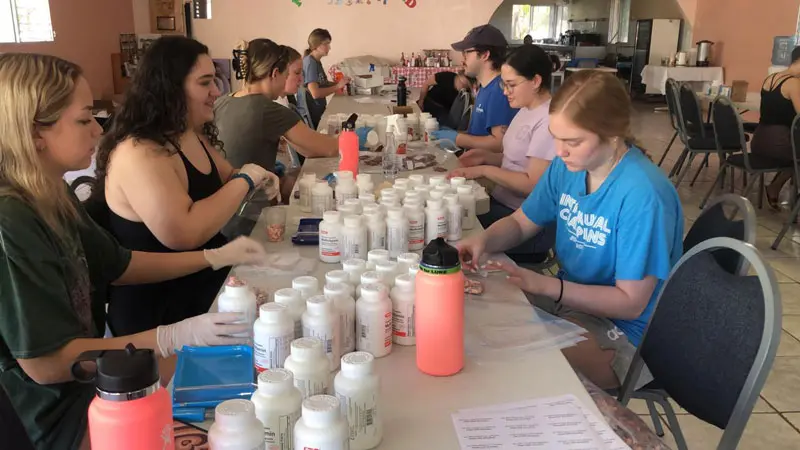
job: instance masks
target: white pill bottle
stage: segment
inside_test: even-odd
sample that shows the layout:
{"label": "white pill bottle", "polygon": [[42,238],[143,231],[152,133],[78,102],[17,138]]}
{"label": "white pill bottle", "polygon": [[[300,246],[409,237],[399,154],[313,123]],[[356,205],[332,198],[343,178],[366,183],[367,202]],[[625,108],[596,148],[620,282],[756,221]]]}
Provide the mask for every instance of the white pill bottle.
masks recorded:
{"label": "white pill bottle", "polygon": [[322,262],[330,264],[339,263],[341,260],[341,232],[340,213],[337,211],[327,211],[323,213],[323,220],[319,225],[319,258]]}
{"label": "white pill bottle", "polygon": [[294,377],[291,371],[284,369],[275,369],[259,374],[257,391],[253,395],[251,399],[255,407],[255,414],[259,421],[263,424],[265,441],[267,450],[293,450],[293,434],[295,424],[300,417],[301,412],[302,394],[294,385]]}
{"label": "white pill bottle", "polygon": [[289,315],[287,306],[274,302],[261,305],[259,312],[259,318],[254,325],[254,363],[257,373],[282,368],[286,359],[289,355],[291,342],[294,338],[295,329],[293,320]]}
{"label": "white pill bottle", "polygon": [[412,346],[416,344],[414,320],[415,304],[415,299],[414,276],[408,273],[396,276],[395,285],[392,289],[390,295],[393,307],[393,343],[404,346]]}
{"label": "white pill bottle", "polygon": [[303,331],[303,337],[317,337],[322,341],[325,352],[329,360],[332,371],[338,369],[341,355],[340,333],[340,320],[338,312],[335,309],[333,302],[329,301],[324,295],[317,295],[307,300],[307,308],[302,317]]}
{"label": "white pill bottle", "polygon": [[[257,299],[255,294],[247,283],[235,276],[231,276],[227,280],[222,293],[218,296],[217,303],[218,312],[230,312],[241,313],[245,315],[245,319],[241,323],[248,323],[252,329],[257,316]],[[251,337],[251,332],[235,334],[236,337]]]}
{"label": "white pill bottle", "polygon": [[361,286],[361,296],[356,303],[356,347],[358,351],[365,351],[378,358],[388,355],[392,349],[392,303],[388,296],[386,287],[382,284],[365,284]]}
{"label": "white pill bottle", "polygon": [[290,356],[285,360],[284,367],[292,372],[294,376],[294,384],[300,391],[303,399],[316,395],[331,393],[330,363],[327,358],[321,341],[317,338],[301,338],[294,340],[291,344]]}
{"label": "white pill bottle", "polygon": [[317,395],[304,400],[302,404],[302,410],[301,419],[295,424],[294,437],[294,448],[301,450],[350,450],[350,444],[349,428],[346,419],[341,412],[341,403],[336,397],[328,395]]}
{"label": "white pill bottle", "polygon": [[255,416],[255,406],[251,401],[242,399],[235,399],[222,402],[215,409],[215,421],[209,430],[208,434],[209,450],[265,450],[265,445],[263,425]]}
{"label": "white pill bottle", "polygon": [[380,402],[380,392],[379,379],[374,369],[374,358],[371,354],[364,352],[354,352],[343,356],[341,363],[341,370],[336,376],[334,382],[335,393],[341,404],[342,412],[347,418],[349,428],[350,444],[350,450],[366,450],[375,448],[380,444],[383,434],[383,429],[379,406]]}

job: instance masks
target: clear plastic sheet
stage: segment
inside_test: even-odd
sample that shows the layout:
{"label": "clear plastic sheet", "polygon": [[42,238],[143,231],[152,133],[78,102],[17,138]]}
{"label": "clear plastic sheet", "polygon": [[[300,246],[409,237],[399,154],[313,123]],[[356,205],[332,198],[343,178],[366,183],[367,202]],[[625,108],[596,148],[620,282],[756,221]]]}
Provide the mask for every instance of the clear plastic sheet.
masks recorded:
{"label": "clear plastic sheet", "polygon": [[274,291],[276,286],[285,287],[291,286],[291,281],[294,277],[311,274],[316,268],[317,260],[300,256],[298,250],[288,250],[281,252],[269,254],[266,264],[261,266],[239,266],[233,269],[233,274],[247,282],[249,286],[256,288],[260,292],[270,294]]}
{"label": "clear plastic sheet", "polygon": [[584,328],[520,301],[518,288],[507,282],[501,274],[481,278],[485,288],[483,295],[467,295],[465,302],[465,347],[467,355],[478,363],[495,361],[519,357],[523,353],[565,348],[584,340],[582,335],[588,332]]}

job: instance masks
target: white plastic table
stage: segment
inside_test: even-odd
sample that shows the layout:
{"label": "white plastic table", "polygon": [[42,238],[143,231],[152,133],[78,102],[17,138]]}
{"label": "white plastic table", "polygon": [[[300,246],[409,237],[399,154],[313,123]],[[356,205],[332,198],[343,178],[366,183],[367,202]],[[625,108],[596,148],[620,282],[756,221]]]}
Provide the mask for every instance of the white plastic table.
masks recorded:
{"label": "white plastic table", "polygon": [[[467,359],[464,369],[457,375],[449,377],[431,377],[416,370],[415,347],[394,346],[392,353],[376,361],[376,368],[381,380],[381,411],[384,428],[384,437],[379,449],[420,449],[455,450],[460,448],[450,414],[462,409],[542,397],[575,394],[597,417],[603,418],[575,373],[559,350],[551,350],[522,354],[512,360],[480,363]],[[304,257],[317,259],[317,264],[311,275],[324,281],[324,274],[330,270],[341,269],[341,264],[326,264],[318,261],[318,248],[314,246],[293,246],[291,236],[300,217],[311,217],[293,204],[287,207],[287,232],[283,242],[266,244],[267,252],[274,253],[296,250]],[[523,304],[529,305],[522,291],[509,286],[500,274],[492,274],[487,282],[485,295],[490,295],[494,285]],[[328,113],[349,112],[374,114],[349,97],[334,97],[328,108]],[[302,172],[325,176],[335,165],[335,158],[306,159]],[[273,292],[278,289],[291,286],[291,278],[271,278],[261,287]],[[265,217],[263,212],[251,235],[256,240],[266,243]],[[375,187],[383,181],[383,176],[373,175]],[[476,228],[464,234],[481,232],[478,222]],[[210,422],[204,422],[205,427],[210,426]],[[421,173],[432,172],[429,168]]]}

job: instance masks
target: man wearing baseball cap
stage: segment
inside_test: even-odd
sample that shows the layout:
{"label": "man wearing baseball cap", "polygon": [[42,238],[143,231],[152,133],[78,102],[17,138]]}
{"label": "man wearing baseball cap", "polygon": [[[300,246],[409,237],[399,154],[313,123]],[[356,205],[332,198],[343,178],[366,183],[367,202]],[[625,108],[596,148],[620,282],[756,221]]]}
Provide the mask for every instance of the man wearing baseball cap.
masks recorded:
{"label": "man wearing baseball cap", "polygon": [[502,142],[506,129],[517,112],[509,104],[501,83],[500,70],[506,54],[507,42],[501,31],[495,27],[487,24],[473,28],[462,41],[452,44],[452,49],[462,52],[466,75],[476,77],[480,85],[473,109],[467,133],[460,133],[454,130],[444,129],[433,133],[435,139],[445,139],[455,142],[457,146],[468,149],[478,148],[502,153]]}

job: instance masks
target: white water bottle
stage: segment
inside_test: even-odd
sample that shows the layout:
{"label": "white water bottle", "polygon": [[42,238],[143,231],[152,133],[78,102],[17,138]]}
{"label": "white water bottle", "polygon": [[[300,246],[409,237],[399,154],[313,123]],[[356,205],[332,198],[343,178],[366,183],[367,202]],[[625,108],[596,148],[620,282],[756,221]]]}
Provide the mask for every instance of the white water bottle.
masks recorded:
{"label": "white water bottle", "polygon": [[255,414],[258,420],[263,424],[265,440],[268,450],[293,450],[293,441],[294,427],[301,414],[302,393],[294,386],[294,377],[291,371],[284,369],[275,369],[258,374],[258,388],[251,398],[255,408]]}
{"label": "white water bottle", "polygon": [[254,363],[256,371],[260,373],[269,370],[282,368],[286,359],[289,355],[291,342],[294,338],[295,329],[293,321],[289,315],[288,306],[274,302],[261,305],[259,311],[259,318],[254,325]]}
{"label": "white water bottle", "polygon": [[307,300],[307,308],[302,318],[304,337],[315,337],[320,339],[323,343],[326,355],[328,356],[331,371],[338,369],[341,355],[340,332],[340,321],[338,312],[334,310],[333,304],[323,295],[317,295]]}

